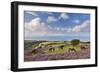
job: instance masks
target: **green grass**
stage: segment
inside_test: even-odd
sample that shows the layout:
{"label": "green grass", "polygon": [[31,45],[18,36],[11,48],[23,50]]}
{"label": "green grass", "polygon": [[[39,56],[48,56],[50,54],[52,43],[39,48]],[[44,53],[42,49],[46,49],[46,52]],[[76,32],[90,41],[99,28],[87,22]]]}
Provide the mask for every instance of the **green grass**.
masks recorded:
{"label": "green grass", "polygon": [[[69,48],[74,48],[77,52],[81,51],[80,46],[71,46],[73,45],[66,43],[68,42],[64,43],[66,42],[43,42],[43,43],[32,45],[32,48],[38,47],[39,45],[43,46],[41,44],[47,45],[46,46],[45,50],[44,50],[46,55],[57,54],[62,54],[66,52],[68,52]],[[51,47],[55,48],[55,51],[49,51],[49,48]],[[63,49],[61,49],[58,47],[62,45],[64,45]],[[32,55],[34,55],[33,53]]]}
{"label": "green grass", "polygon": [[46,52],[45,50],[46,54],[62,54],[66,52],[68,52],[69,48],[73,48],[78,52],[81,50],[80,47],[81,46],[74,46],[74,47],[71,45],[69,46],[65,46],[63,49],[55,48],[55,51],[49,51],[47,48]]}

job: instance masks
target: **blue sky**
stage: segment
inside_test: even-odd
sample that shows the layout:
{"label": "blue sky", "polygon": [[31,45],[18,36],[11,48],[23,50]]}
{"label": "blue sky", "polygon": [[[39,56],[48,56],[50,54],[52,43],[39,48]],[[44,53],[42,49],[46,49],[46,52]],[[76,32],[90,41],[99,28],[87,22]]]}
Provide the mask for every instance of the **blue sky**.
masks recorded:
{"label": "blue sky", "polygon": [[[45,39],[45,37],[48,38],[44,40],[51,40],[50,37],[50,36],[52,37],[53,36],[57,36],[55,37],[61,36],[61,37],[57,39],[60,39],[62,37],[71,37],[73,40],[75,36],[78,40],[78,36],[80,40],[89,40],[90,32],[90,14],[76,13],[72,13],[56,12],[49,12],[33,11],[24,11],[24,21],[25,25],[24,23],[25,27],[25,39],[31,39],[35,40],[36,38],[34,37],[38,37],[37,40],[38,39],[42,40],[42,38],[40,39],[39,37],[44,37]],[[82,37],[85,37],[85,39],[82,39]],[[68,39],[63,39],[66,40]]]}

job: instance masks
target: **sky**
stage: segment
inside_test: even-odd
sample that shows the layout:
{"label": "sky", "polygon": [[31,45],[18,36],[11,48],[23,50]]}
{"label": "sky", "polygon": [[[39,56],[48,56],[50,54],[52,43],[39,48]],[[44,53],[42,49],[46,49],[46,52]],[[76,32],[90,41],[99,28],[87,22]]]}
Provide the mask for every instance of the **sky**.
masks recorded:
{"label": "sky", "polygon": [[51,12],[35,11],[24,11],[24,19],[25,37],[26,41],[27,39],[34,40],[57,40],[55,41],[60,40],[58,41],[63,40],[63,41],[66,40],[79,39],[83,41],[89,41],[90,39],[90,14],[76,13],[69,13],[65,12],[67,13],[61,12]]}

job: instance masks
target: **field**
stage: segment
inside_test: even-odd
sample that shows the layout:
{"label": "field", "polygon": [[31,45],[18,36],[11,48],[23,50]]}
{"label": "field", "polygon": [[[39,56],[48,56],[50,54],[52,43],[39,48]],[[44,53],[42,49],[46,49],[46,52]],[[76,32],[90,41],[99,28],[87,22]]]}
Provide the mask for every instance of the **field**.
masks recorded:
{"label": "field", "polygon": [[90,58],[90,43],[85,42],[81,42],[77,45],[73,46],[70,41],[37,41],[25,40],[24,45],[24,60],[25,62],[36,61],[41,61],[56,60],[69,60],[74,59],[72,60],[77,59],[86,59]]}

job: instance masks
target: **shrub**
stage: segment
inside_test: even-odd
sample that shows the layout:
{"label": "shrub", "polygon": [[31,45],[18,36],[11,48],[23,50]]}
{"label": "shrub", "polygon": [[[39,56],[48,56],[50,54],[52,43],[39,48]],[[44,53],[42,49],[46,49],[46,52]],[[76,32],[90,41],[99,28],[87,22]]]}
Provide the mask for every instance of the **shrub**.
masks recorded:
{"label": "shrub", "polygon": [[71,39],[71,44],[74,46],[78,45],[80,42],[81,41],[77,39],[73,39],[72,41]]}

